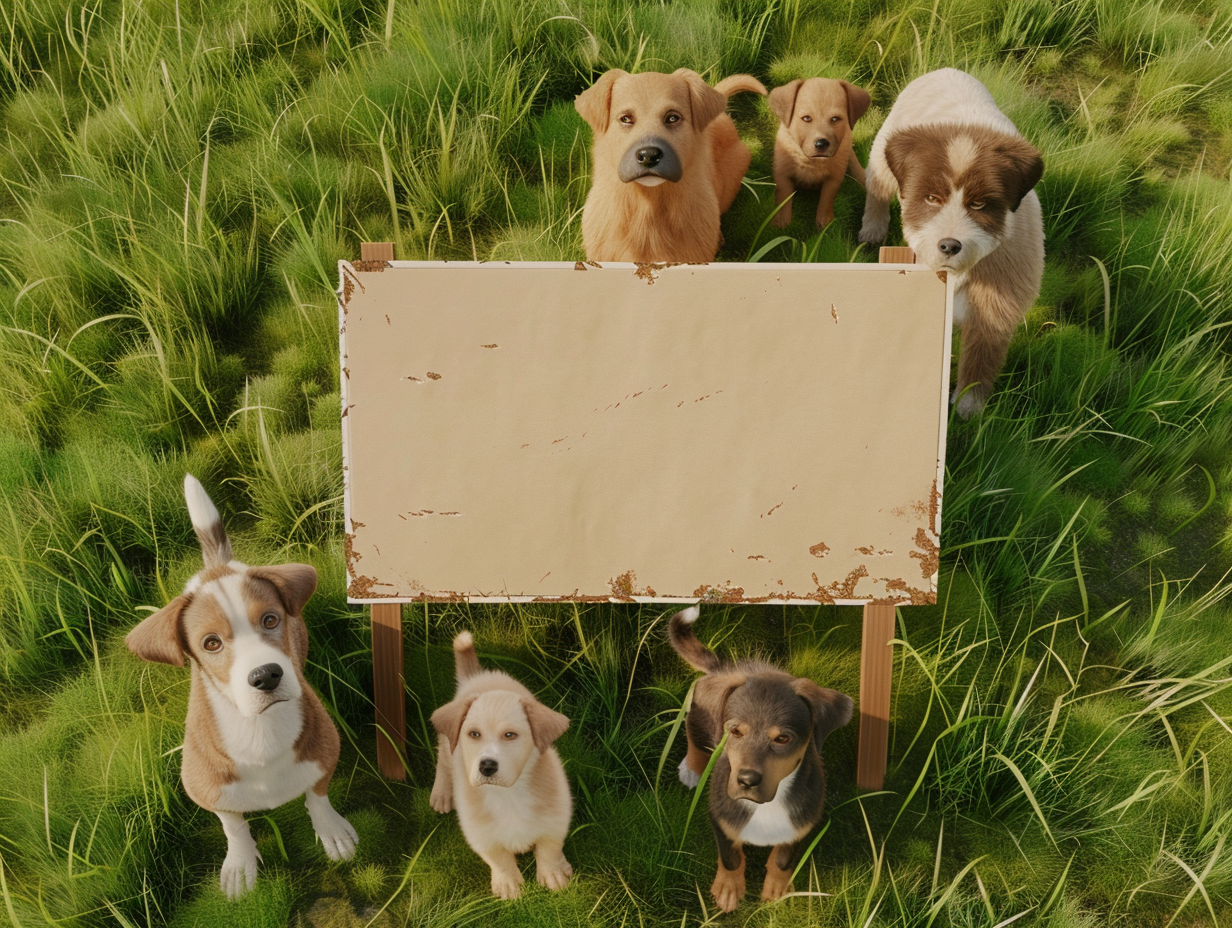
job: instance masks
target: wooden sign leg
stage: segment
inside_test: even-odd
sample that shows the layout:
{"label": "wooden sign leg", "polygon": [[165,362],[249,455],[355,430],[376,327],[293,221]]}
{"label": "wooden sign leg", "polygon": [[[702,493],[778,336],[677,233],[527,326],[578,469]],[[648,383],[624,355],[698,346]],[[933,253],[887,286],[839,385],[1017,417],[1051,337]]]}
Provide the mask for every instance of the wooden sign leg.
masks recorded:
{"label": "wooden sign leg", "polygon": [[372,640],[377,736],[377,760],[379,769],[385,777],[400,780],[405,778],[405,767],[402,759],[405,743],[405,700],[403,684],[402,604],[372,604],[371,609]]}
{"label": "wooden sign leg", "polygon": [[896,608],[892,605],[865,604],[864,608],[861,658],[859,740],[857,767],[857,786],[862,789],[877,790],[883,788],[887,763],[888,739],[893,653],[889,642],[895,635]]}

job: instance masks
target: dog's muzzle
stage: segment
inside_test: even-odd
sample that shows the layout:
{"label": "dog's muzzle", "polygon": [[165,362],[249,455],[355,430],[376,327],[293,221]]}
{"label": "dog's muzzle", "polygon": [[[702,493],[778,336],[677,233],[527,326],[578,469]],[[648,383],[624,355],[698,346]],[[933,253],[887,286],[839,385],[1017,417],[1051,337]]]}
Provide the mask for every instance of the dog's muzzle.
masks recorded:
{"label": "dog's muzzle", "polygon": [[622,182],[638,182],[651,186],[665,181],[678,182],[683,175],[683,168],[677,154],[669,142],[659,137],[646,137],[630,145],[621,159],[618,169],[618,176]]}
{"label": "dog's muzzle", "polygon": [[828,158],[833,157],[837,147],[830,139],[823,137],[819,137],[814,139],[809,156],[815,158]]}

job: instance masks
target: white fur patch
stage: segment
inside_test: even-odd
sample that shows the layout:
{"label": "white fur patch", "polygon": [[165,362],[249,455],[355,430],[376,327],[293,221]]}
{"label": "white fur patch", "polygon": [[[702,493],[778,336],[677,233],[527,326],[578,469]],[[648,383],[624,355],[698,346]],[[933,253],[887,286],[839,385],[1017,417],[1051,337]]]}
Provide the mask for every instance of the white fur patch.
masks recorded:
{"label": "white fur patch", "polygon": [[959,176],[975,162],[978,153],[976,144],[970,136],[960,135],[951,139],[947,147],[947,157],[951,174],[955,177]]}
{"label": "white fur patch", "polygon": [[779,783],[774,800],[767,803],[756,803],[746,799],[737,800],[742,804],[753,808],[753,814],[740,832],[740,839],[743,843],[758,846],[771,846],[794,841],[799,829],[792,823],[787,801],[792,784],[799,771],[798,767]]}

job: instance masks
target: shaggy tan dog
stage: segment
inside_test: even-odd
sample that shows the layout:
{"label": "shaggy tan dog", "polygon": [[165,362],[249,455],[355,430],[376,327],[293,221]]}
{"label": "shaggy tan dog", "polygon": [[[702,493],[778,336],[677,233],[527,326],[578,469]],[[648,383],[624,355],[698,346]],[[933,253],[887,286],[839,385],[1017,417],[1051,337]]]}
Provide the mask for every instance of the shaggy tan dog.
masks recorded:
{"label": "shaggy tan dog", "polygon": [[765,94],[765,86],[749,75],[733,75],[710,88],[696,72],[681,68],[672,74],[646,73],[634,75],[614,68],[576,98],[576,108],[594,130],[593,183],[583,211],[582,228],[588,261],[668,262],[705,263],[713,260],[721,243],[720,216],[734,201],[751,157],[725,110],[728,98],[739,90]]}
{"label": "shaggy tan dog", "polygon": [[783,204],[772,221],[781,229],[791,221],[792,205],[788,198],[799,188],[821,190],[815,219],[818,229],[827,225],[834,219],[833,204],[844,177],[849,174],[863,186],[866,175],[852,147],[852,128],[869,107],[871,98],[868,92],[843,80],[813,78],[805,80],[795,80],[770,92],[768,101],[771,111],[781,120],[775,142],[773,166],[776,205]]}

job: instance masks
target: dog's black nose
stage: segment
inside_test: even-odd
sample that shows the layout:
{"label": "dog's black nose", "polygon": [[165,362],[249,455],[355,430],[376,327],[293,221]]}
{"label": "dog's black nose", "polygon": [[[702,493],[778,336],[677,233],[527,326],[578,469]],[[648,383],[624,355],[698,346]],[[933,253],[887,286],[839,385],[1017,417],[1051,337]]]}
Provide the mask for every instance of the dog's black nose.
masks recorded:
{"label": "dog's black nose", "polygon": [[962,244],[958,240],[951,238],[947,238],[941,240],[938,244],[939,249],[944,255],[951,256],[958,254],[962,248]]}
{"label": "dog's black nose", "polygon": [[480,774],[486,777],[491,777],[498,771],[498,762],[493,759],[486,758],[480,760],[478,766]]}
{"label": "dog's black nose", "polygon": [[751,789],[759,785],[762,781],[762,774],[758,771],[750,769],[744,769],[739,772],[737,778],[738,783],[743,787]]}
{"label": "dog's black nose", "polygon": [[815,147],[818,151],[824,151],[829,147],[831,143],[829,139],[823,138],[817,138],[814,143]]}
{"label": "dog's black nose", "polygon": [[248,681],[251,686],[263,691],[272,691],[277,688],[283,675],[283,671],[280,665],[275,663],[269,663],[253,669],[248,676]]}
{"label": "dog's black nose", "polygon": [[638,163],[644,167],[650,168],[657,166],[663,156],[662,148],[654,146],[647,146],[638,149],[636,155]]}

